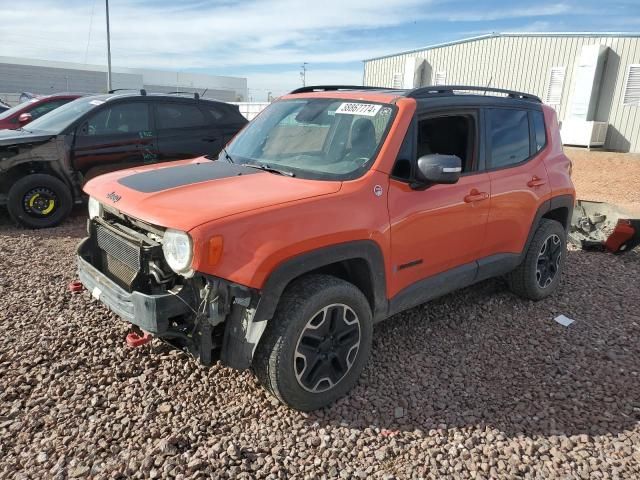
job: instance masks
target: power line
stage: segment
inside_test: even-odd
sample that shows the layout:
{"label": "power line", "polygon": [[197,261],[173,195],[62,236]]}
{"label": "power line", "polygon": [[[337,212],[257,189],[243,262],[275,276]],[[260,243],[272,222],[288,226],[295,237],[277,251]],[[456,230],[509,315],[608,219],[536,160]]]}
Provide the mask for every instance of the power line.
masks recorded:
{"label": "power line", "polygon": [[87,42],[84,59],[84,63],[86,64],[88,59],[88,54],[91,37],[92,29],[92,24],[94,15],[95,5],[96,0],[93,0],[90,19],[88,37]]}

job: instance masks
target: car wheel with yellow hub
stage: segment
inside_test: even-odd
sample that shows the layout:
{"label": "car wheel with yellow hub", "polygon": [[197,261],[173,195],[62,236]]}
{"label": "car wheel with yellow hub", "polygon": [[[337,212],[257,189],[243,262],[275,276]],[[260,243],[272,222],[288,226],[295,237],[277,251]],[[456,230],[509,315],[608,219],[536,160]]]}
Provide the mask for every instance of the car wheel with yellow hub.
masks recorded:
{"label": "car wheel with yellow hub", "polygon": [[9,190],[7,206],[11,216],[17,223],[30,228],[45,228],[57,225],[69,215],[72,205],[71,193],[66,185],[56,177],[46,174],[32,174],[18,180]]}

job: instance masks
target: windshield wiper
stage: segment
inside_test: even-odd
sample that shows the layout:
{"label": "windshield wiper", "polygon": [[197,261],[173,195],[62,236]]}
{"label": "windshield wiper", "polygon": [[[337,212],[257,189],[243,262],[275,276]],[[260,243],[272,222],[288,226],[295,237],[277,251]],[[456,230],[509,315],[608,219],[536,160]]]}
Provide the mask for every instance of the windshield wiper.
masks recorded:
{"label": "windshield wiper", "polygon": [[295,177],[294,173],[289,171],[273,168],[266,164],[253,164],[245,163],[240,166],[258,169],[272,173],[283,175],[291,177]]}
{"label": "windshield wiper", "polygon": [[226,158],[227,159],[229,163],[235,163],[234,161],[227,151],[226,148],[222,148],[222,152],[225,154]]}

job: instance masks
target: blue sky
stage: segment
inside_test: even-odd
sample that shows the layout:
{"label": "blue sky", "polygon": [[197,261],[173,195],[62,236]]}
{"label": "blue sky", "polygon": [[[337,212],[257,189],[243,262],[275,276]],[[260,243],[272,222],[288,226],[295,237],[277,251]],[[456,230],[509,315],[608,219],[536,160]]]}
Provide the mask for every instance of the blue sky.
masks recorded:
{"label": "blue sky", "polygon": [[[256,100],[265,98],[268,91],[278,95],[300,84],[300,64],[308,62],[307,83],[360,83],[362,76],[362,59],[492,32],[607,31],[640,31],[640,1],[625,0],[601,1],[491,1],[387,0],[379,2],[368,0],[323,0],[319,2],[305,2],[293,0],[217,1],[188,0],[184,1],[110,0],[113,65],[244,76],[248,78],[250,94]],[[96,64],[105,63],[105,33],[104,0],[29,0],[21,2],[0,0],[3,19],[0,23],[0,55]]]}

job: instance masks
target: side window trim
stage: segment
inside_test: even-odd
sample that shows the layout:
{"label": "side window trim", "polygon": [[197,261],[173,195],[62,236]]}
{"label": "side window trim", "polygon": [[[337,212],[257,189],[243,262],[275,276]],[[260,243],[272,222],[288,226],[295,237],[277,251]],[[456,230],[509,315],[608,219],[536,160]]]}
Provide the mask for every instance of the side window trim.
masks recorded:
{"label": "side window trim", "polygon": [[[415,170],[417,151],[417,112],[415,112],[413,116],[404,138],[401,144],[392,169],[390,174],[390,178],[397,181],[409,184],[412,183],[415,177]],[[408,160],[410,165],[410,173],[408,178],[404,178],[396,176],[393,173],[395,167],[399,160],[404,160]],[[409,149],[409,158],[405,159],[405,149]]]}
{"label": "side window trim", "polygon": [[533,114],[531,110],[527,110],[527,115],[529,130],[529,158],[533,158],[537,153],[536,146],[537,144],[535,126],[533,120]]}
{"label": "side window trim", "polygon": [[[486,171],[489,172],[518,167],[523,165],[529,162],[537,156],[544,148],[537,152],[531,154],[532,148],[535,150],[533,143],[535,140],[535,132],[532,128],[532,116],[531,112],[535,110],[529,108],[500,106],[490,106],[482,108],[484,111],[485,127],[486,132],[485,136],[486,144],[485,148],[486,160]],[[530,155],[525,159],[517,163],[495,167],[491,166],[492,150],[491,129],[489,111],[492,109],[502,109],[519,110],[527,112],[527,119],[529,123],[529,147]],[[532,138],[532,132],[534,136]]]}

